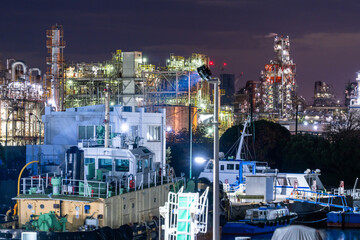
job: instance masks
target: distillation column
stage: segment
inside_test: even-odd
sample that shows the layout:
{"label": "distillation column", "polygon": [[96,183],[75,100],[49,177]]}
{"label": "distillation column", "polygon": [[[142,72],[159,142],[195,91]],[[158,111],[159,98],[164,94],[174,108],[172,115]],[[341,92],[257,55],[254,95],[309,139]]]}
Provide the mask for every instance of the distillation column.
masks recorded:
{"label": "distillation column", "polygon": [[63,67],[64,60],[63,57],[63,50],[65,47],[65,43],[63,39],[63,29],[61,25],[56,25],[46,32],[48,53],[50,53],[50,57],[47,60],[47,64],[50,65],[47,75],[50,81],[50,89],[48,89],[50,93],[50,98],[47,105],[52,105],[57,111],[61,111],[63,107],[64,91],[64,86],[63,77],[61,74],[61,70]]}

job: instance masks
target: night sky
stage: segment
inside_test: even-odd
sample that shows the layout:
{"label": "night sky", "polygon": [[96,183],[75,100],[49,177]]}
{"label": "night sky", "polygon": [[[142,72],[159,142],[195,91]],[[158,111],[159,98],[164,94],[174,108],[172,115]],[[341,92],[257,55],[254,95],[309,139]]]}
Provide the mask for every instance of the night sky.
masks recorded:
{"label": "night sky", "polygon": [[[60,1],[48,0],[1,1],[0,10],[0,49],[1,59],[12,58],[24,60],[29,67],[40,67],[44,72],[46,68],[45,59],[48,55],[45,45],[45,31],[56,23],[63,25],[65,41],[67,45],[64,52],[66,61],[75,61],[95,62],[111,59],[111,53],[118,49],[125,51],[141,51],[151,64],[164,65],[170,53],[177,55],[190,56],[193,52],[207,54],[217,65],[227,62],[227,68],[222,72],[233,73],[239,78],[239,86],[243,86],[247,80],[257,80],[260,72],[273,56],[273,37],[267,37],[271,32],[281,35],[289,35],[291,43],[291,57],[297,65],[297,79],[299,94],[304,96],[308,102],[312,101],[314,81],[324,81],[333,85],[339,100],[343,101],[345,83],[355,80],[355,72],[360,70],[360,2],[341,0],[334,1],[310,0],[293,1],[289,0],[272,1],[268,0],[125,0],[100,1],[64,0]],[[215,73],[221,73],[218,67]]]}

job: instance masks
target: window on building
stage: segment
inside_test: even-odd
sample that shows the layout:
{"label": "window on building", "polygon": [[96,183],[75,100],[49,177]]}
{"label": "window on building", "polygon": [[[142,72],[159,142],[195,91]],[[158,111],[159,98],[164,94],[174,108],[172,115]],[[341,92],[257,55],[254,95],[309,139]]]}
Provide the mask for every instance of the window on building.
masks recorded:
{"label": "window on building", "polygon": [[220,168],[221,172],[222,171],[225,169],[224,165],[221,165]]}
{"label": "window on building", "polygon": [[160,141],[161,139],[161,127],[159,126],[148,126],[147,139],[147,141]]}
{"label": "window on building", "polygon": [[239,164],[234,165],[236,166],[236,170],[239,170]]}
{"label": "window on building", "polygon": [[115,159],[115,171],[122,172],[129,172],[129,160],[127,159]]}
{"label": "window on building", "polygon": [[[95,136],[97,140],[104,140],[105,136],[105,126],[103,125],[99,125],[101,126],[96,126],[96,129]],[[112,130],[111,126],[109,126],[109,137],[111,140],[111,136]]]}
{"label": "window on building", "polygon": [[111,171],[112,171],[112,159],[99,159],[98,164],[98,166],[99,170],[100,168],[105,169]]}
{"label": "window on building", "polygon": [[79,139],[93,139],[94,137],[94,126],[79,126]]}

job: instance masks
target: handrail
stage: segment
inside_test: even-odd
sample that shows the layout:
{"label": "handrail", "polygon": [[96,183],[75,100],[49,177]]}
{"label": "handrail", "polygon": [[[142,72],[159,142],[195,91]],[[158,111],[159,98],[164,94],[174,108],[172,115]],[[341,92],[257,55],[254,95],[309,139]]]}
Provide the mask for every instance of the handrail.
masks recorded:
{"label": "handrail", "polygon": [[18,179],[17,191],[17,195],[20,195],[20,184],[21,176],[26,167],[33,163],[39,163],[39,161],[32,161],[28,163],[27,163],[22,169],[20,172]]}

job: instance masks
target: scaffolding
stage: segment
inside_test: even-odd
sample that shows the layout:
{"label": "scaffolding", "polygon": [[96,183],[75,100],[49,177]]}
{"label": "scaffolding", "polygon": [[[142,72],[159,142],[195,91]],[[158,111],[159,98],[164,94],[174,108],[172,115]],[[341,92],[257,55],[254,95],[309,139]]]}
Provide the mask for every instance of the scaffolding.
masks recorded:
{"label": "scaffolding", "polygon": [[281,119],[287,119],[292,117],[296,86],[295,74],[296,72],[296,66],[290,58],[290,44],[289,37],[277,36],[274,39],[274,45],[275,59],[269,62],[271,63],[266,65],[264,71],[262,71],[261,76],[263,107],[260,111],[271,114],[275,117]]}

